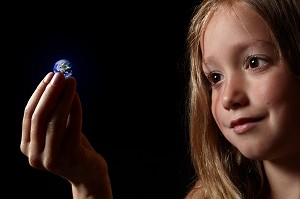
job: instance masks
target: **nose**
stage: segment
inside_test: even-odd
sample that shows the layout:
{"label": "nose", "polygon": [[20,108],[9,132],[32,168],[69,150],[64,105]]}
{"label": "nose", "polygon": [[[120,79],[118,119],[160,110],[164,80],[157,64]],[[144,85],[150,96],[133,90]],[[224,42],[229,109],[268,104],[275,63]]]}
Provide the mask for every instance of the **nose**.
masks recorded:
{"label": "nose", "polygon": [[247,96],[246,87],[246,83],[241,76],[236,76],[234,77],[230,77],[225,80],[225,84],[223,88],[222,99],[222,103],[223,107],[227,110],[234,109],[236,109],[240,107],[245,106],[248,102],[249,101]]}

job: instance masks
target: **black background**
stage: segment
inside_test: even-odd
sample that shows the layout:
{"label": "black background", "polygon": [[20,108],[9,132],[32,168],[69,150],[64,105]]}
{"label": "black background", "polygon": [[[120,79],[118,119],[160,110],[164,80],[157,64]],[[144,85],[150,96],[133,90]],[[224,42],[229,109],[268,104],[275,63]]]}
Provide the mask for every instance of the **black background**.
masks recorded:
{"label": "black background", "polygon": [[[70,185],[64,179],[49,173],[31,168],[19,148],[21,136],[21,124],[24,107],[35,88],[47,72],[51,71],[55,61],[64,58],[69,59],[75,68],[74,75],[79,83],[77,88],[83,107],[83,130],[96,150],[104,156],[108,163],[114,197],[116,199],[145,199],[149,198],[182,199],[191,180],[192,173],[187,146],[187,130],[184,117],[185,99],[188,71],[184,63],[185,42],[188,23],[193,10],[198,1],[182,0],[180,1],[146,1],[130,2],[124,1],[96,2],[51,2],[43,1],[30,5],[26,2],[9,5],[5,13],[11,13],[3,17],[2,46],[3,65],[2,80],[3,90],[2,96],[5,119],[3,125],[4,133],[9,136],[3,139],[3,157],[2,165],[5,166],[3,176],[9,176],[6,181],[8,194],[15,196],[10,198],[66,199],[72,198]],[[9,150],[13,139],[13,159]],[[11,177],[11,168],[14,175]]]}

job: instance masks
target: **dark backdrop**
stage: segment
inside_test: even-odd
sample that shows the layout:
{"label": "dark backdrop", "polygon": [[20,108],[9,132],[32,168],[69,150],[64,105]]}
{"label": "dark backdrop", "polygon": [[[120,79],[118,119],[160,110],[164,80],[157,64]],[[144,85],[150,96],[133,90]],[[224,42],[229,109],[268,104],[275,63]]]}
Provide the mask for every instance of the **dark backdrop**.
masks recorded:
{"label": "dark backdrop", "polygon": [[129,2],[125,1],[64,3],[64,2],[42,2],[34,5],[24,4],[8,5],[7,9],[11,15],[3,18],[3,37],[5,53],[3,55],[3,90],[4,107],[7,112],[3,126],[9,129],[5,131],[13,141],[13,159],[11,159],[10,146],[8,152],[7,145],[12,145],[10,141],[5,145],[3,165],[8,166],[7,191],[17,198],[23,197],[34,199],[71,199],[71,189],[69,184],[60,177],[30,167],[25,156],[19,150],[21,135],[21,124],[24,107],[35,88],[47,72],[51,71],[54,63],[61,58],[69,59],[75,68],[74,75],[77,79],[79,92],[83,108],[83,130],[96,150],[104,156],[108,162],[114,196],[115,199],[145,199],[149,198],[182,199],[192,178],[192,172],[187,147],[187,130],[184,119],[186,79],[187,70],[184,64],[184,48],[188,23],[194,7],[198,1],[182,0],[180,1],[149,1]]}

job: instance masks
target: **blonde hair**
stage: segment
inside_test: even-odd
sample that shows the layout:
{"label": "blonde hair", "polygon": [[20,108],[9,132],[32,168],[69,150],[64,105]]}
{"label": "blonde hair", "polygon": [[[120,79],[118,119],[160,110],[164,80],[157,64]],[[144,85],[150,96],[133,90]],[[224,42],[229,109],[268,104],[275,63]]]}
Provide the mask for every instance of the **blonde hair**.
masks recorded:
{"label": "blonde hair", "polygon": [[196,8],[190,23],[187,41],[187,50],[190,63],[189,96],[189,129],[190,151],[196,175],[195,181],[200,182],[200,189],[205,192],[205,198],[247,199],[262,198],[267,186],[261,162],[256,160],[251,160],[245,157],[230,143],[225,138],[220,131],[215,122],[210,109],[211,105],[211,97],[210,88],[201,67],[202,57],[202,52],[200,42],[201,36],[214,12],[222,5],[227,4],[229,6],[236,2],[241,3],[256,11],[261,18],[268,24],[277,52],[285,62],[288,69],[295,77],[299,78],[300,54],[300,0],[294,0],[205,0]]}

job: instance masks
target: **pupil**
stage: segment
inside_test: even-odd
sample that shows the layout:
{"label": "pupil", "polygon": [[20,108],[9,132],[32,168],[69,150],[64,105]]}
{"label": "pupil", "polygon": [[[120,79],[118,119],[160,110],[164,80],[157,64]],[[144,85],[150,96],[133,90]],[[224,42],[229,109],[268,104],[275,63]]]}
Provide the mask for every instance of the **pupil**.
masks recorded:
{"label": "pupil", "polygon": [[256,67],[257,65],[257,61],[254,57],[251,61],[250,59],[250,63],[251,67]]}
{"label": "pupil", "polygon": [[217,83],[219,80],[219,76],[217,74],[213,75],[213,79],[212,77],[213,83]]}

